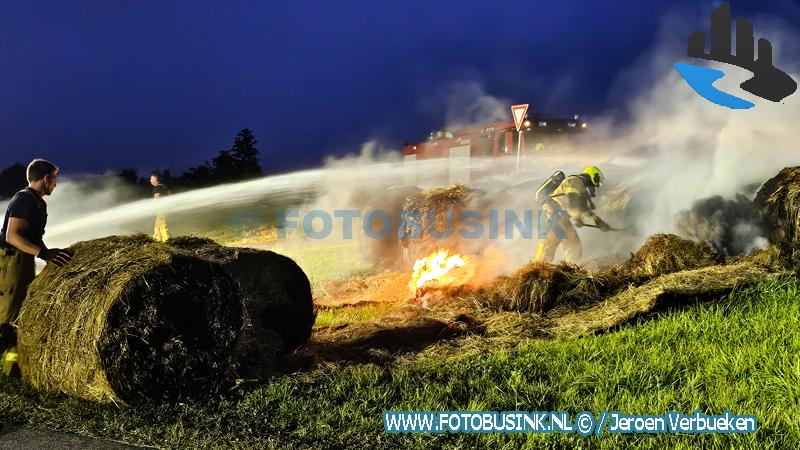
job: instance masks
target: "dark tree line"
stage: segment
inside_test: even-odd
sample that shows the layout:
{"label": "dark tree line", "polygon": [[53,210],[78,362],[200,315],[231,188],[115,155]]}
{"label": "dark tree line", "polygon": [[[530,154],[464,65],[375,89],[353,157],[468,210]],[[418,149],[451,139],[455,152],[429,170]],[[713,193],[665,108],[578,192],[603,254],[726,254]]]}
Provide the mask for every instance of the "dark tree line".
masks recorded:
{"label": "dark tree line", "polygon": [[[240,131],[236,136],[230,149],[222,150],[213,158],[189,169],[179,176],[174,176],[169,169],[160,170],[162,181],[171,191],[176,192],[255,178],[263,175],[259,160],[259,152],[256,147],[257,141],[253,135],[251,130],[246,128]],[[17,163],[0,172],[0,198],[5,199],[27,186],[25,165]],[[124,182],[141,190],[144,195],[150,192],[150,172],[140,175],[136,170],[128,169],[123,169],[116,172],[115,176]]]}

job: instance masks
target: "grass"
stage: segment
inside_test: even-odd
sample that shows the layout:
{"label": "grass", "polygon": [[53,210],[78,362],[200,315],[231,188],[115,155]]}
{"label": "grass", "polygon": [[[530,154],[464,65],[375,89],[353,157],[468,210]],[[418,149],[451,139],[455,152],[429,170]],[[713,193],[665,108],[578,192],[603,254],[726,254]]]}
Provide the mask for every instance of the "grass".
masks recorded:
{"label": "grass", "polygon": [[377,303],[354,307],[343,307],[332,309],[319,309],[314,326],[324,326],[333,327],[348,324],[368,322],[380,319],[397,306],[388,302],[384,303]]}
{"label": "grass", "polygon": [[[330,365],[312,372],[282,376],[249,392],[241,392],[204,404],[163,405],[120,409],[54,395],[31,392],[17,381],[0,382],[0,420],[169,448],[667,448],[800,448],[800,282],[795,279],[779,279],[741,290],[714,304],[699,304],[661,313],[656,320],[641,319],[639,323],[597,336],[555,340],[527,340],[508,350],[485,349],[476,356],[442,357],[432,350],[385,367],[368,364],[347,366]],[[736,414],[754,414],[759,420],[759,431],[752,435],[657,435],[647,436],[613,435],[585,438],[574,435],[390,435],[383,433],[382,414],[383,410],[565,410],[570,412],[612,410],[633,414],[655,414],[674,410],[688,413],[697,410],[717,414],[729,409]]]}

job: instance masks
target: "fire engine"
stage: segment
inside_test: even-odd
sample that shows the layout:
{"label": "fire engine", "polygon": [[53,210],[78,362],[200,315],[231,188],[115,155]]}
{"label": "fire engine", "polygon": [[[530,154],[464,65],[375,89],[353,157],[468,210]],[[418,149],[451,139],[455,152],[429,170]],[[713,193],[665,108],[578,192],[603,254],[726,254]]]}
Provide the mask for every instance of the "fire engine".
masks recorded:
{"label": "fire engine", "polygon": [[[425,141],[414,144],[406,144],[403,149],[406,172],[406,184],[421,184],[464,183],[468,183],[482,177],[482,173],[469,163],[473,158],[506,158],[503,162],[510,163],[519,158],[523,159],[535,156],[538,152],[556,150],[571,138],[587,131],[589,125],[577,115],[569,119],[529,111],[525,116],[519,134],[512,119],[450,131],[444,130],[432,131]],[[448,173],[435,180],[418,180],[415,164],[418,161],[448,157],[450,161]]]}

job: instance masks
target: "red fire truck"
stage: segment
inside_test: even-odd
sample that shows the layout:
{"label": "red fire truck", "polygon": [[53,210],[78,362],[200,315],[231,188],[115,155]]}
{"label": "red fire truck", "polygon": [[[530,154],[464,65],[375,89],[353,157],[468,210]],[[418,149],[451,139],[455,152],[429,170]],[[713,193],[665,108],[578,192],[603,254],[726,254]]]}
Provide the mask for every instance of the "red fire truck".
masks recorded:
{"label": "red fire truck", "polygon": [[[407,184],[414,184],[432,182],[436,184],[461,182],[468,183],[482,177],[473,166],[470,170],[472,158],[509,157],[505,162],[511,162],[516,160],[519,145],[519,157],[523,159],[535,156],[536,152],[556,150],[572,137],[588,130],[588,124],[577,115],[569,119],[533,112],[529,112],[525,117],[519,134],[512,119],[452,131],[442,130],[433,131],[424,142],[406,145],[402,148],[407,168]],[[416,161],[447,158],[451,161],[449,172],[445,179],[429,180],[418,180],[416,176],[417,172],[414,168]]]}

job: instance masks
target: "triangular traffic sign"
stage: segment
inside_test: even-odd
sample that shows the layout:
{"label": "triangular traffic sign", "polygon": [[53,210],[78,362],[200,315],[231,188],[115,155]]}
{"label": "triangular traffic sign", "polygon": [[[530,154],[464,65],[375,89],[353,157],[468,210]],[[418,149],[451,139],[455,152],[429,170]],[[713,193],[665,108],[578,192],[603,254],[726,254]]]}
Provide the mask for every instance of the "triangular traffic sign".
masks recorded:
{"label": "triangular traffic sign", "polygon": [[528,104],[522,104],[520,105],[514,105],[511,107],[516,129],[519,133],[523,122],[529,106]]}

